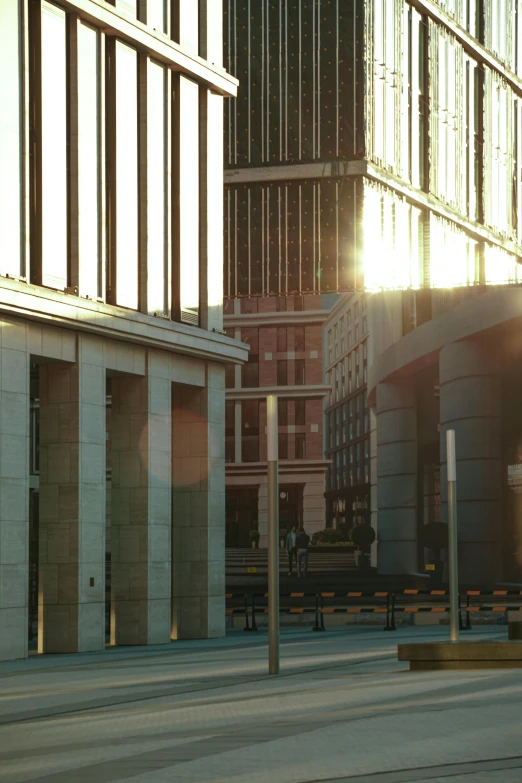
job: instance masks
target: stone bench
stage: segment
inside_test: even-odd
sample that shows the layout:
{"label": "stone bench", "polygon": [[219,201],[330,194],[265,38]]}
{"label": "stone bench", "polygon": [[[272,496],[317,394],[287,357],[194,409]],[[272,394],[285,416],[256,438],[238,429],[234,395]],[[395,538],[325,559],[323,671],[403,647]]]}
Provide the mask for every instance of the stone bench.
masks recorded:
{"label": "stone bench", "polygon": [[398,660],[409,662],[411,671],[428,670],[496,669],[522,668],[522,644],[517,641],[501,641],[497,642],[483,641],[473,641],[451,642],[439,642],[404,644],[398,646]]}

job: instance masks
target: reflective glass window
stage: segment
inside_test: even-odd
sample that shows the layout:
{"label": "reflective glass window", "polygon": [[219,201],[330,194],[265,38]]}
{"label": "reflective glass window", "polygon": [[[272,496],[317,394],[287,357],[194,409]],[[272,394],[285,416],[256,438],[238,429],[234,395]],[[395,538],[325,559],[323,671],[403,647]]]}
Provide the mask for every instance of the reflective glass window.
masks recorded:
{"label": "reflective glass window", "polygon": [[306,438],[305,434],[296,434],[295,439],[295,459],[306,459]]}
{"label": "reflective glass window", "polygon": [[490,245],[485,243],[485,281],[487,285],[501,285],[522,282],[522,268],[515,256],[507,252],[500,247]]}
{"label": "reflective glass window", "polygon": [[288,364],[287,360],[277,360],[277,386],[284,386],[288,384]]}
{"label": "reflective glass window", "polygon": [[148,26],[161,32],[166,32],[166,0],[147,0],[147,24]]}
{"label": "reflective glass window", "polygon": [[197,52],[199,49],[199,0],[177,0],[179,17],[179,41],[180,45]]}
{"label": "reflective glass window", "polygon": [[96,298],[101,294],[100,223],[100,162],[99,49],[99,36],[96,30],[80,22],[78,29],[78,240],[79,294]]}
{"label": "reflective glass window", "polygon": [[430,267],[430,285],[434,287],[447,288],[455,286],[461,286],[472,285],[478,282],[478,270],[476,254],[476,242],[454,224],[432,214],[430,218],[430,258],[434,260]]}
{"label": "reflective glass window", "polygon": [[207,60],[212,64],[221,66],[223,62],[223,7],[222,0],[206,0],[207,26]]}
{"label": "reflective glass window", "polygon": [[422,252],[423,215],[421,211],[396,194],[379,185],[366,183],[364,187],[363,248],[363,259],[366,290],[417,288],[421,285],[424,266]]}
{"label": "reflective glass window", "polygon": [[196,83],[180,75],[179,86],[179,114],[180,118],[179,139],[180,158],[179,163],[179,188],[181,196],[180,202],[179,231],[180,241],[179,254],[179,297],[181,320],[196,325],[199,319],[199,88]]}
{"label": "reflective glass window", "polygon": [[295,385],[305,385],[305,360],[295,360]]}
{"label": "reflective glass window", "polygon": [[512,91],[500,76],[486,68],[485,73],[485,96],[484,163],[485,189],[485,219],[488,226],[510,236],[513,230],[513,176],[514,172],[513,149],[513,129],[514,125],[513,110],[513,96]]}
{"label": "reflective glass window", "polygon": [[23,274],[22,263],[22,180],[21,65],[21,15],[20,2],[16,0],[0,3],[0,30],[2,30],[2,45],[0,49],[0,104],[1,108],[0,123],[0,274],[8,273],[17,276]]}
{"label": "reflective glass window", "polygon": [[294,351],[299,352],[305,351],[305,327],[294,327]]}
{"label": "reflective glass window", "polygon": [[372,107],[372,126],[373,156],[380,164],[394,168],[396,164],[397,123],[398,115],[398,75],[399,71],[397,58],[398,52],[397,38],[398,6],[397,0],[373,0],[373,73],[372,90],[373,94]]}
{"label": "reflective glass window", "polygon": [[115,117],[116,149],[114,185],[116,206],[116,224],[115,231],[116,253],[115,263],[116,279],[116,304],[137,310],[138,304],[138,122],[137,89],[137,54],[135,50],[117,40],[115,52],[116,92]]}
{"label": "reflective glass window", "polygon": [[43,1],[41,24],[41,170],[42,284],[63,290],[67,283],[67,97],[66,18],[65,11]]}
{"label": "reflective glass window", "polygon": [[223,232],[224,198],[223,180],[224,176],[223,161],[224,150],[223,146],[224,100],[222,96],[213,93],[209,90],[207,94],[207,208],[207,236],[210,240],[207,244],[207,299],[209,310],[209,329],[212,320],[216,326],[220,326],[222,316],[221,311],[223,299],[223,242],[215,241],[215,237],[221,236]]}
{"label": "reflective glass window", "polygon": [[288,400],[284,399],[278,398],[278,426],[288,426]]}
{"label": "reflective glass window", "polygon": [[167,260],[166,202],[166,179],[167,165],[166,132],[166,73],[164,67],[148,60],[147,67],[147,275],[148,312],[167,314],[167,281],[168,277]]}

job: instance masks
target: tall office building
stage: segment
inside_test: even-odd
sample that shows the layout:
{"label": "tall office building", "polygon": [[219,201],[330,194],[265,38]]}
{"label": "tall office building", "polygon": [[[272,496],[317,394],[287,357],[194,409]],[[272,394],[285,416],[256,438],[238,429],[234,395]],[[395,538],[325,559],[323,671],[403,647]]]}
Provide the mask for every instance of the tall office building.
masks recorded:
{"label": "tall office building", "polygon": [[[323,411],[328,391],[323,372],[322,326],[338,291],[353,288],[352,260],[345,246],[354,217],[352,188],[345,181],[339,158],[352,155],[357,133],[352,126],[355,82],[349,78],[349,61],[340,70],[336,39],[340,24],[346,27],[345,41],[354,39],[353,14],[343,15],[335,3],[257,2],[226,0],[224,22],[226,68],[240,80],[238,95],[228,106],[225,123],[225,325],[230,334],[251,343],[250,360],[241,371],[230,372],[227,382],[227,541],[232,546],[247,544],[249,528],[259,527],[262,546],[266,539],[266,475],[265,398],[268,391],[279,394],[280,485],[280,527],[303,523],[310,532],[324,528],[327,461],[324,456]],[[351,43],[344,47],[346,57],[352,52]]]}
{"label": "tall office building", "polygon": [[[224,633],[224,364],[243,361],[247,351],[222,334],[223,100],[236,92],[236,82],[222,67],[222,9],[219,0],[168,3],[156,0],[76,1],[6,0],[0,3],[0,314],[1,333],[0,456],[0,660],[26,656],[30,632],[34,630],[39,652],[68,652],[104,649],[107,631],[113,644],[156,644],[183,637],[209,637]],[[111,482],[107,493],[106,466],[110,465]]]}
{"label": "tall office building", "polygon": [[371,3],[372,35],[368,43],[369,79],[366,105],[371,122],[368,135],[369,167],[387,170],[367,188],[363,199],[364,261],[369,287],[420,289],[372,296],[369,310],[372,351],[368,383],[369,399],[376,411],[374,501],[378,523],[380,572],[401,573],[422,570],[431,554],[422,547],[421,526],[447,518],[445,430],[456,431],[460,572],[463,583],[520,579],[522,564],[522,509],[520,505],[521,429],[517,400],[520,393],[520,342],[517,337],[522,311],[519,264],[522,253],[522,114],[522,19],[520,3],[497,0],[407,3],[386,1]]}
{"label": "tall office building", "polygon": [[[336,292],[367,292],[368,346],[368,401],[377,422],[371,429],[369,509],[379,534],[378,565],[383,574],[419,571],[429,554],[421,547],[419,532],[424,523],[446,517],[444,432],[450,426],[456,429],[463,577],[489,579],[519,572],[522,517],[518,499],[519,431],[515,400],[519,386],[516,329],[520,303],[518,262],[522,245],[522,191],[520,168],[522,157],[522,12],[514,0],[313,0],[309,2],[228,0],[225,16],[225,53],[229,67],[242,81],[237,98],[230,103],[226,126],[226,221],[225,292],[239,313],[249,301],[312,291],[317,297]],[[343,454],[325,438],[331,456],[341,460],[341,470],[332,464],[327,492],[340,496],[352,489],[349,469],[343,471]],[[335,374],[339,368],[327,358],[324,367]]]}

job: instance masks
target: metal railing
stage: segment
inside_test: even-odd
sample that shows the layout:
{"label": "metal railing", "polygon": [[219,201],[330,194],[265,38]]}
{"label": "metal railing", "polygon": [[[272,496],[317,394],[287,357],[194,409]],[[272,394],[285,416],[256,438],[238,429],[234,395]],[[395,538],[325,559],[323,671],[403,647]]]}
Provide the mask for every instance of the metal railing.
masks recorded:
{"label": "metal railing", "polygon": [[[312,614],[312,630],[316,632],[325,631],[324,616],[334,614],[359,615],[376,614],[385,615],[384,631],[396,631],[396,614],[444,614],[450,611],[448,590],[406,589],[402,591],[333,591],[280,593],[280,614],[297,615]],[[462,590],[459,595],[459,630],[471,630],[471,614],[482,612],[505,614],[512,611],[519,612],[522,621],[522,590]],[[269,613],[268,604],[268,593],[226,593],[226,615],[243,614],[245,618],[245,631],[258,631],[256,615]],[[503,599],[499,603],[491,599]]]}

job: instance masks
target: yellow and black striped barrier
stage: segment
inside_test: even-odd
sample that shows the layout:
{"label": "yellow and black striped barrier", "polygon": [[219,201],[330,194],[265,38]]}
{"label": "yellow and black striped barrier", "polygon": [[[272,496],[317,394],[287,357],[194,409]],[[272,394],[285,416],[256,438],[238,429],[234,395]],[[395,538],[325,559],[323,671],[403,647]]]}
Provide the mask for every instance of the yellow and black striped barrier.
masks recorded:
{"label": "yellow and black striped barrier", "polygon": [[[442,614],[449,612],[449,592],[445,590],[406,589],[402,591],[324,591],[312,593],[294,591],[280,595],[282,603],[280,610],[281,614],[298,615],[309,613],[315,615],[314,631],[325,631],[324,615],[337,614],[353,615],[370,614],[386,615],[385,631],[396,630],[395,615],[399,613],[412,615],[425,613]],[[461,630],[469,630],[471,626],[471,615],[481,612],[504,613],[511,611],[522,611],[522,603],[509,600],[522,597],[522,590],[464,590],[459,597],[459,614]],[[256,614],[268,614],[268,592],[258,594],[234,593],[226,593],[226,614],[230,616],[244,614],[245,618],[245,631],[257,631]],[[501,598],[509,599],[497,604],[490,601],[486,603],[484,599],[494,599]],[[416,598],[420,599],[418,604],[410,602]],[[467,600],[465,606],[461,600],[461,596]],[[465,625],[462,617],[463,613],[466,618]]]}

